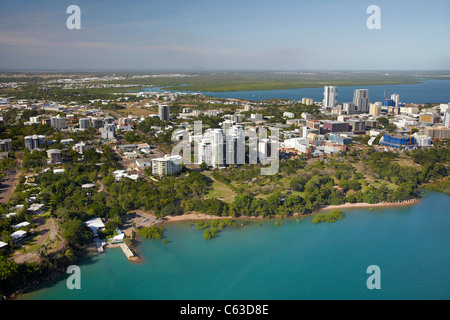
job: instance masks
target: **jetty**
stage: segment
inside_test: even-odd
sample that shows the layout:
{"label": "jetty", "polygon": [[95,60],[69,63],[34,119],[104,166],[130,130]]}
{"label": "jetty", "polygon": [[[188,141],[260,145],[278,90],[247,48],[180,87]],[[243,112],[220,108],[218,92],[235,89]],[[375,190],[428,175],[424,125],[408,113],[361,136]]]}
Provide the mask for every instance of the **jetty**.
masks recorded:
{"label": "jetty", "polygon": [[116,248],[120,247],[127,258],[128,260],[133,261],[140,261],[140,258],[136,255],[133,252],[124,242],[113,242],[115,243],[110,242],[105,244],[110,248]]}
{"label": "jetty", "polygon": [[95,237],[94,239],[97,250],[99,253],[103,253],[104,251],[103,244],[98,237]]}
{"label": "jetty", "polygon": [[107,239],[103,241],[99,239],[97,229],[104,229],[104,225],[100,218],[89,220],[86,224],[90,227],[94,234],[94,243],[96,250],[100,253],[104,253],[104,247],[106,246],[114,248],[115,247],[120,247],[129,261],[138,261],[140,260],[127,245],[124,241],[125,235],[120,229],[116,229],[117,235],[112,238]]}
{"label": "jetty", "polygon": [[128,246],[124,243],[122,243],[124,242],[120,243],[120,247],[129,260],[133,260],[135,257],[135,256]]}

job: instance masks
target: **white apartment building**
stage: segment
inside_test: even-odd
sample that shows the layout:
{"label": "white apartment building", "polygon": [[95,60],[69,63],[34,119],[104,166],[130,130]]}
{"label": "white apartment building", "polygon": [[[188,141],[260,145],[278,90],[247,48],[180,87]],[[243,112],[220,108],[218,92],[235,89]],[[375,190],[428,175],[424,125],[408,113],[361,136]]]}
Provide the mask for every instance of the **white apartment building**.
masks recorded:
{"label": "white apartment building", "polygon": [[181,171],[182,165],[182,157],[178,155],[174,155],[176,156],[166,156],[162,158],[160,158],[152,159],[152,173],[153,175],[162,176],[173,175]]}
{"label": "white apartment building", "polygon": [[243,128],[239,124],[228,129],[226,133],[226,164],[236,164],[241,165],[245,164],[245,134]]}
{"label": "white apartment building", "polygon": [[358,89],[354,91],[353,105],[354,104],[355,106],[357,111],[364,113],[369,113],[369,90],[367,89]]}
{"label": "white apartment building", "polygon": [[237,125],[231,126],[227,125],[222,129],[211,129],[207,130],[200,140],[197,138],[192,140],[197,141],[197,152],[198,156],[197,160],[197,164],[205,163],[209,166],[214,167],[219,167],[232,164],[236,164],[238,165],[245,164],[245,133],[241,125]]}
{"label": "white apartment building", "polygon": [[391,96],[391,100],[395,101],[394,102],[394,106],[396,107],[399,107],[400,106],[399,95],[399,94],[392,94]]}
{"label": "white apartment building", "polygon": [[201,142],[198,143],[198,164],[205,162],[208,166],[217,167],[223,166],[225,164],[226,146],[226,140],[224,132],[222,129],[210,129],[205,132],[202,138]]}
{"label": "white apartment building", "polygon": [[324,88],[324,92],[323,107],[328,108],[335,108],[337,101],[337,91],[336,86],[325,86]]}

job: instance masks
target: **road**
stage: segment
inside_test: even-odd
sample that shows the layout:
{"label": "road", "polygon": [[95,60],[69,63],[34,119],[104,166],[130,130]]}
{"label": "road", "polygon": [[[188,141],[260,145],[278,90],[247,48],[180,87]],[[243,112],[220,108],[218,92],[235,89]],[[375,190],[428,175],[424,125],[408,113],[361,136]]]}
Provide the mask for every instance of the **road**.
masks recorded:
{"label": "road", "polygon": [[[38,224],[39,235],[36,241],[30,245],[34,248],[39,248],[39,246],[43,245],[46,240],[53,241],[57,236],[57,226],[56,221],[52,218],[47,219],[45,222],[41,219],[37,218],[35,222],[39,223]],[[23,263],[33,261],[38,258],[38,250],[34,249],[28,250],[31,246],[27,244],[23,245],[20,244],[18,245],[26,250],[16,250],[13,256],[13,260],[17,263]],[[60,240],[57,246],[46,251],[46,254],[60,250],[63,244]],[[23,241],[27,241],[26,239]]]}
{"label": "road", "polygon": [[18,169],[12,170],[7,172],[7,175],[5,179],[7,180],[6,183],[2,183],[2,187],[0,190],[0,203],[5,203],[8,201],[16,186],[17,185],[20,174],[20,166]]}

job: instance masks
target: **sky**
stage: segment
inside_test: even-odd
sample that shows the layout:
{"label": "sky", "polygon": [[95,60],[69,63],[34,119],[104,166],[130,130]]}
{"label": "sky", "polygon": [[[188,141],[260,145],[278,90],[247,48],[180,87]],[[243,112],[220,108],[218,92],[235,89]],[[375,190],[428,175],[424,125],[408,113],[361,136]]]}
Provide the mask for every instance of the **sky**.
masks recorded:
{"label": "sky", "polygon": [[[258,70],[296,71],[309,70],[450,70],[450,0],[369,0],[221,0],[87,0],[0,0],[0,69],[7,70]],[[78,5],[81,11],[81,30],[67,29],[66,22],[71,14],[65,12],[70,5]],[[381,30],[371,30],[365,25],[371,14],[366,11],[370,5],[377,5],[380,9]]]}

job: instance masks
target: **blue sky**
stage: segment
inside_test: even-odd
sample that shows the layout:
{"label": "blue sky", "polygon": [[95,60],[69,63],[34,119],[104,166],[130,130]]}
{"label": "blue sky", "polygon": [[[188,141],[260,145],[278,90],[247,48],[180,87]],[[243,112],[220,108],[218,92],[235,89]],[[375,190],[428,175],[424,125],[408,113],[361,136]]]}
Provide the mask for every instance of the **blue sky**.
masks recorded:
{"label": "blue sky", "polygon": [[[364,70],[450,70],[450,0],[422,1],[349,0],[345,1],[317,0],[308,1],[296,0],[229,0],[225,1],[209,0],[120,0],[74,0],[22,1],[0,0],[0,69],[76,69],[91,70],[95,69],[190,70]],[[66,26],[67,15],[66,8],[73,3],[81,8],[81,30],[69,30]],[[381,30],[370,30],[366,27],[367,7],[374,4],[381,8]]]}

